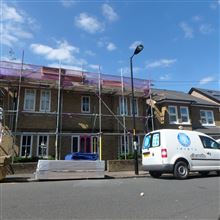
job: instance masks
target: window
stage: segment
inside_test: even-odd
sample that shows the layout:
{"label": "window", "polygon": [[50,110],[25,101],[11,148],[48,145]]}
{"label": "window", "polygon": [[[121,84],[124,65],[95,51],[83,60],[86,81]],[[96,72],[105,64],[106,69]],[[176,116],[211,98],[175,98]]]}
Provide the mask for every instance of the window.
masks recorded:
{"label": "window", "polygon": [[25,93],[24,104],[24,110],[29,111],[35,111],[35,105],[36,91],[31,89],[25,89]]}
{"label": "window", "polygon": [[143,143],[143,149],[148,149],[152,147],[159,147],[160,145],[160,133],[155,133],[145,136]]}
{"label": "window", "polygon": [[39,153],[37,153],[39,157],[47,157],[48,155],[48,138],[49,140],[48,136],[45,136],[41,135],[43,136],[38,136],[38,150],[37,152]]}
{"label": "window", "polygon": [[189,118],[189,116],[188,107],[184,107],[182,106],[181,105],[180,110],[181,123],[190,123]]}
{"label": "window", "polygon": [[168,106],[169,120],[170,124],[174,124],[177,123],[177,107],[175,106]]}
{"label": "window", "polygon": [[[138,99],[136,98],[134,98],[134,111],[136,116],[138,116]],[[130,106],[131,112],[130,110],[131,114],[132,115],[133,115],[133,111],[132,98],[130,98]]]}
{"label": "window", "polygon": [[49,90],[41,90],[40,105],[40,111],[49,112],[50,112],[50,108],[51,96],[51,91]]}
{"label": "window", "polygon": [[128,154],[129,152],[129,136],[125,135],[127,136],[120,136],[120,154],[125,155],[125,153]]}
{"label": "window", "polygon": [[215,125],[214,120],[213,111],[207,110],[201,110],[200,113],[201,124],[204,125]]}
{"label": "window", "polygon": [[24,135],[23,137],[22,135],[21,142],[21,149],[20,153],[21,157],[31,157],[32,143],[32,136],[28,135]]}
{"label": "window", "polygon": [[122,115],[128,115],[127,99],[128,98],[120,96],[119,99],[119,114]]}
{"label": "window", "polygon": [[211,149],[220,149],[220,144],[215,141],[212,139],[208,137],[204,136],[200,136],[200,138],[204,147],[204,148]]}
{"label": "window", "polygon": [[98,153],[98,138],[95,136],[90,137],[92,138],[92,152],[94,153]]}
{"label": "window", "polygon": [[90,97],[88,96],[82,96],[81,103],[81,112],[89,113],[90,111]]}
{"label": "window", "polygon": [[72,136],[72,152],[78,152],[79,150],[79,136]]}

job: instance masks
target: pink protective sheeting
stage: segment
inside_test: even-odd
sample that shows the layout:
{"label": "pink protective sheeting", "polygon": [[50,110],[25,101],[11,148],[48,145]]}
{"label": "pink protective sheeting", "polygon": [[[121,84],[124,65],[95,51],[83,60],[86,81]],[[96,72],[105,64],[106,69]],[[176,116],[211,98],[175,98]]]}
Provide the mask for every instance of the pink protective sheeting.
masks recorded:
{"label": "pink protective sheeting", "polygon": [[[74,70],[64,69],[59,70],[59,68],[40,66],[27,64],[23,64],[23,68],[21,72],[22,67],[21,63],[16,63],[5,61],[0,61],[0,79],[4,79],[6,81],[18,81],[21,76],[23,80],[27,83],[33,81],[40,84],[45,83],[51,84],[55,86],[58,85],[59,78],[59,74],[61,71],[61,82],[62,88],[68,88],[72,86],[81,85],[97,86],[98,88],[99,82],[99,78],[100,78],[102,86],[105,87],[121,89],[122,84],[120,76],[103,74],[88,72]],[[146,96],[149,91],[150,80],[138,79],[134,78],[134,88],[142,91]],[[123,77],[123,88],[131,89],[131,77]]]}

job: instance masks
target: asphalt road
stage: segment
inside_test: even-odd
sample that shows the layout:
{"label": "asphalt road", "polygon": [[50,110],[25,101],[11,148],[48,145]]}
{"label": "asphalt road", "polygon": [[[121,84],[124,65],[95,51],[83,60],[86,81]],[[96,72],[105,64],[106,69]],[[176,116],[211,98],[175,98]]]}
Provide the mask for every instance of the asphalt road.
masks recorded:
{"label": "asphalt road", "polygon": [[220,177],[213,177],[203,178],[192,178],[183,181],[174,179],[171,177],[165,177],[161,179],[154,179],[150,177],[141,178],[123,179],[84,180],[64,181],[36,182],[24,183],[0,183],[0,220],[13,219],[86,219],[200,219],[211,219],[218,220],[220,212]]}

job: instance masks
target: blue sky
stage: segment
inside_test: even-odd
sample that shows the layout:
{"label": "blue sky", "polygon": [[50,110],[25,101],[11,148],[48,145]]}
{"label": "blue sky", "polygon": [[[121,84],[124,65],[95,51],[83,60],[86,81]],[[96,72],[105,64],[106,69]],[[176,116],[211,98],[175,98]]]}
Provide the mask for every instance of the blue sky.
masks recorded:
{"label": "blue sky", "polygon": [[219,24],[220,20],[220,0],[209,0],[156,1],[139,0],[115,1],[79,1],[57,0],[34,1],[30,0],[1,1],[0,6],[1,30],[1,60],[13,60],[21,63],[22,52],[24,49],[24,62],[38,65],[59,66],[60,62],[63,68],[80,69],[93,72],[98,72],[100,67],[102,73],[120,75],[121,71],[126,76],[130,76],[130,58],[137,44],[144,44],[144,50],[133,58],[134,77],[152,80],[155,88],[170,89],[188,92],[191,87],[205,88],[219,90],[220,80],[220,58],[219,54],[220,48]]}

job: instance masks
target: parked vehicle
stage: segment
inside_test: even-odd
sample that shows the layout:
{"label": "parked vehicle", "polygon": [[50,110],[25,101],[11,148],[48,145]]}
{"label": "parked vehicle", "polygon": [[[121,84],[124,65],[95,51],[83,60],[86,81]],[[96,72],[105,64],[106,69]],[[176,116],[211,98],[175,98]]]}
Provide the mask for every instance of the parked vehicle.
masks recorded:
{"label": "parked vehicle", "polygon": [[215,141],[214,139],[207,135],[199,132],[193,131],[182,130],[174,129],[161,129],[149,133],[144,137],[142,149],[142,163],[144,170],[149,171],[150,175],[155,178],[159,178],[163,173],[172,173],[178,179],[186,179],[190,172],[199,172],[202,176],[208,175],[210,171],[216,171],[219,176],[220,174],[220,144]]}

